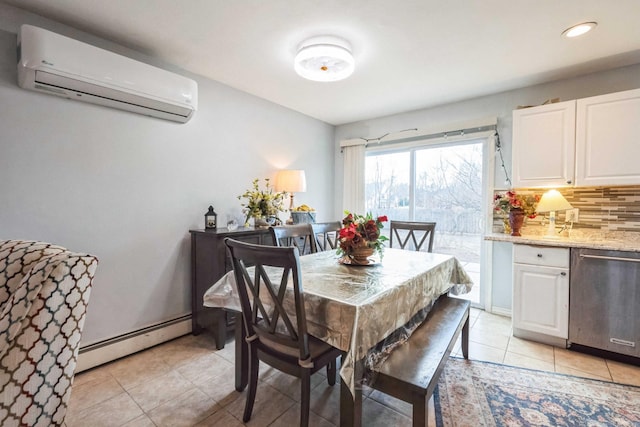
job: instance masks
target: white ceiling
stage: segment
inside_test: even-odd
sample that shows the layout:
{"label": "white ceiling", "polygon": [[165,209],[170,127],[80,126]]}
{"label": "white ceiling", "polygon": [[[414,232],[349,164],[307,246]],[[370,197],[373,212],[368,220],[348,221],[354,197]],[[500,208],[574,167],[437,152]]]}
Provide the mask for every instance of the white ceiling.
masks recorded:
{"label": "white ceiling", "polygon": [[[7,3],[110,40],[334,125],[433,106],[534,84],[640,62],[640,0],[448,0],[41,0],[3,0]],[[351,42],[357,69],[348,80],[330,83],[306,81],[293,72],[293,61],[298,45],[306,38],[326,34],[339,36]],[[599,25],[594,31],[578,39],[564,39],[560,34],[566,27],[585,21],[597,21]]]}

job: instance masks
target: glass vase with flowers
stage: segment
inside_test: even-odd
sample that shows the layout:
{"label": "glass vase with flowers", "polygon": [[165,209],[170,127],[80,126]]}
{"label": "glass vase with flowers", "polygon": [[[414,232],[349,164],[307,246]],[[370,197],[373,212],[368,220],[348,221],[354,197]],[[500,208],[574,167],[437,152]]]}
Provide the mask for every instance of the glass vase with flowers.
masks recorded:
{"label": "glass vase with flowers", "polygon": [[503,221],[505,233],[509,233],[513,236],[521,236],[520,231],[525,217],[532,218],[537,217],[536,208],[541,196],[534,194],[517,194],[514,190],[510,190],[504,193],[497,193],[494,197],[493,207],[495,212],[499,214]]}
{"label": "glass vase with flowers", "polygon": [[245,226],[248,226],[250,218],[254,218],[255,227],[265,227],[276,224],[279,220],[278,213],[285,210],[284,205],[285,192],[276,192],[271,184],[268,178],[264,179],[265,183],[265,188],[261,189],[259,185],[259,179],[255,178],[252,183],[252,189],[246,190],[242,195],[238,196],[238,200],[247,199],[242,205],[245,216]]}
{"label": "glass vase with flowers", "polygon": [[383,223],[388,221],[387,216],[379,216],[374,218],[370,212],[365,215],[354,214],[345,210],[345,217],[342,221],[343,227],[339,230],[338,239],[339,246],[337,250],[338,255],[342,255],[339,261],[344,264],[355,265],[369,265],[374,262],[368,258],[377,252],[382,259],[384,248],[384,242],[389,239],[381,234],[381,230],[384,226]]}

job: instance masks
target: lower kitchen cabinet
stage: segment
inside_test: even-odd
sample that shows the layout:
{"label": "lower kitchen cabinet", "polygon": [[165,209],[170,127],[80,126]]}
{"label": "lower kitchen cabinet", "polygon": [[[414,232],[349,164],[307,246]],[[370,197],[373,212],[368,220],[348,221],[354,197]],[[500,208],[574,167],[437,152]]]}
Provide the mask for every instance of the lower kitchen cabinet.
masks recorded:
{"label": "lower kitchen cabinet", "polygon": [[570,250],[566,248],[544,247],[514,244],[513,249],[514,266],[513,271],[513,297],[512,312],[513,332],[514,336],[558,346],[565,347],[568,336],[569,304],[569,278]]}

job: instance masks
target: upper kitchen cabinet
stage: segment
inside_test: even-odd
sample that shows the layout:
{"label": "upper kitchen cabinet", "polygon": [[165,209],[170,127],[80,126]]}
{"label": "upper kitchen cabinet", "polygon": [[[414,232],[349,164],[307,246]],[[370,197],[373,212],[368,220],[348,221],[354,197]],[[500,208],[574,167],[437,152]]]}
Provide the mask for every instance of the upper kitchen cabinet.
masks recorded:
{"label": "upper kitchen cabinet", "polygon": [[615,186],[640,184],[640,129],[640,88],[627,91],[513,111],[513,187]]}
{"label": "upper kitchen cabinet", "polygon": [[512,155],[513,187],[560,187],[573,185],[574,175],[576,100],[551,104],[517,110],[513,111],[513,134]]}
{"label": "upper kitchen cabinet", "polygon": [[626,91],[581,99],[577,100],[576,121],[576,185],[582,186],[629,185],[640,183],[640,118],[640,89]]}

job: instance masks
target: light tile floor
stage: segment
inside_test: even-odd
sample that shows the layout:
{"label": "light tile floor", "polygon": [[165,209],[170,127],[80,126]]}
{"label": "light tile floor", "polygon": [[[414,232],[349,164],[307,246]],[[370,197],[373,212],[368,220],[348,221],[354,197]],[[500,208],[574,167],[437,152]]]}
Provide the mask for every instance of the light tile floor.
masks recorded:
{"label": "light tile floor", "polygon": [[[163,426],[240,426],[246,393],[237,393],[234,388],[234,346],[231,338],[223,350],[216,351],[213,337],[204,333],[196,337],[189,335],[79,374],[75,378],[66,423],[67,427],[127,426],[132,427]],[[640,386],[640,367],[628,365],[512,337],[510,319],[472,308],[470,342],[470,359],[480,360]],[[299,381],[261,364],[260,380],[252,420],[246,425],[255,426],[291,427],[299,424]],[[364,426],[411,426],[411,409],[410,405],[368,389],[363,405]],[[339,386],[328,387],[323,370],[313,377],[311,426],[333,426],[339,424]],[[455,355],[461,356],[458,345]]]}

